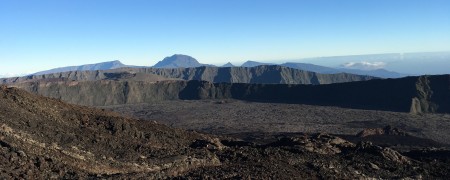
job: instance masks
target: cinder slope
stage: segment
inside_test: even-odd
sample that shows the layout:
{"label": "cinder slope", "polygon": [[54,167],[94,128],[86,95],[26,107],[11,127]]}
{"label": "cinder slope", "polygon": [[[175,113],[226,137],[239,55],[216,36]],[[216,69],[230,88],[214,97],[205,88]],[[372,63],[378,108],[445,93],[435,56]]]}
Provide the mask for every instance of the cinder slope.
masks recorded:
{"label": "cinder slope", "polygon": [[[169,128],[163,125],[147,121],[139,122],[135,120],[121,117],[114,113],[106,111],[67,104],[57,100],[37,96],[21,90],[2,86],[0,90],[0,174],[2,178],[14,177],[46,179],[58,177],[71,179],[75,178],[118,176],[145,176],[154,178],[178,174],[200,166],[212,166],[219,165],[217,158],[206,150],[189,149],[190,144],[196,139],[207,139],[202,135]],[[191,157],[195,154],[202,154],[197,157]]]}

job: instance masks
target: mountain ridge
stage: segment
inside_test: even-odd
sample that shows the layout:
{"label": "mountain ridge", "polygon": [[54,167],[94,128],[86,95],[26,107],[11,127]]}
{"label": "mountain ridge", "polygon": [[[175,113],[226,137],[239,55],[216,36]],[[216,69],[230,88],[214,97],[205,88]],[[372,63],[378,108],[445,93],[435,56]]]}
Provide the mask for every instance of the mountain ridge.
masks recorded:
{"label": "mountain ridge", "polygon": [[43,71],[37,72],[30,75],[39,75],[55,73],[61,72],[76,71],[98,70],[102,70],[115,69],[125,67],[129,67],[129,66],[122,63],[118,60],[112,60],[114,61],[109,61],[91,64],[80,65],[78,66],[73,66],[61,67]]}
{"label": "mountain ridge", "polygon": [[[244,67],[252,67],[262,65],[279,65],[323,74],[348,73],[360,75],[366,75],[384,78],[396,78],[410,76],[430,74],[448,74],[448,71],[443,70],[450,56],[450,52],[445,51],[441,52],[394,53],[374,54],[353,55],[343,56],[331,56],[308,58],[299,59],[294,61],[303,61],[299,62],[288,61],[284,63],[279,64],[249,60],[245,62],[240,66]],[[415,69],[419,69],[424,66],[423,63],[418,65],[417,63],[427,61],[425,60],[432,59],[437,60],[434,65],[441,63],[439,73],[422,73],[418,72],[405,74],[383,69],[383,66],[375,68],[357,69],[359,68],[349,68],[344,64],[353,63],[368,63],[372,62],[390,64],[390,66],[394,66],[399,67],[399,62],[411,61],[416,66]],[[187,55],[175,54],[165,58],[157,63],[153,67],[172,68],[209,66],[215,66],[208,64],[202,64],[192,57]],[[86,68],[95,64],[88,64],[77,66],[62,67],[38,72],[30,75],[39,75],[59,72],[63,72],[81,70],[98,70],[111,69],[123,67],[145,67],[143,66],[124,65],[118,60],[98,63],[96,64],[108,63],[112,63],[116,62],[116,66],[112,65],[109,67]],[[173,63],[168,62],[164,65],[164,59],[169,61],[171,57],[176,60],[177,58],[186,59],[186,63]],[[12,74],[5,73],[3,77],[12,77]],[[226,63],[227,66],[234,66],[234,65]],[[328,66],[324,66],[319,64],[328,64]],[[329,63],[341,63],[332,65]],[[14,74],[14,76],[19,76],[19,74]],[[81,68],[86,65],[88,67]]]}
{"label": "mountain ridge", "polygon": [[273,63],[266,63],[260,62],[249,60],[245,62],[240,66],[243,67],[254,67],[264,65],[277,65]]}
{"label": "mountain ridge", "polygon": [[363,76],[343,73],[337,74],[323,74],[274,65],[269,66],[245,67],[210,67],[204,66],[192,68],[123,68],[103,71],[99,70],[95,71],[81,71],[65,72],[41,75],[37,75],[13,78],[0,79],[0,83],[7,84],[45,79],[54,79],[63,78],[80,81],[85,80],[104,80],[113,74],[127,73],[131,74],[135,74],[139,73],[144,74],[152,74],[170,79],[196,80],[214,82],[218,83],[222,82],[233,83],[240,83],[289,84],[323,84],[338,83],[354,81],[363,81],[377,78],[369,76]]}
{"label": "mountain ridge", "polygon": [[[408,75],[382,69],[366,70],[355,69],[345,68],[334,68],[307,63],[286,62],[278,65],[292,68],[297,69],[314,72],[325,74],[329,74],[346,73],[358,75],[365,75],[378,77],[383,78],[399,78],[408,76]],[[262,63],[254,61],[249,62],[251,63],[246,64],[246,66],[251,67],[266,64],[268,63]]]}
{"label": "mountain ridge", "polygon": [[347,108],[404,112],[409,112],[414,114],[431,113],[450,113],[450,90],[450,75],[437,75],[433,76],[426,76],[408,77],[396,79],[377,79],[365,81],[317,85],[287,84],[259,84],[237,83],[214,83],[206,81],[170,81],[148,82],[126,80],[122,81],[103,80],[99,81],[41,81],[18,83],[11,85],[22,88],[31,92],[63,100],[72,103],[93,106],[103,106],[133,103],[144,103],[167,100],[235,99],[249,101],[279,103],[288,103],[327,106],[337,106]]}

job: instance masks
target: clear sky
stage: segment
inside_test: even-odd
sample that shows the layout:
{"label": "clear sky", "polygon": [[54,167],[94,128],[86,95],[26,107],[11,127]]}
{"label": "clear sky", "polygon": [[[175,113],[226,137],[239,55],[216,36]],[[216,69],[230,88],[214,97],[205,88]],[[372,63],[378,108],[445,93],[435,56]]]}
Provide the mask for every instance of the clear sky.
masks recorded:
{"label": "clear sky", "polygon": [[204,0],[62,0],[0,0],[0,74],[13,74],[30,73],[56,67],[94,63],[112,60],[121,60],[124,64],[150,66],[167,56],[174,54],[185,54],[193,56],[203,63],[220,65],[229,61],[237,63],[249,60],[257,60],[262,61],[321,56],[399,52],[450,51],[450,0],[278,0],[268,1],[224,0],[220,1]]}

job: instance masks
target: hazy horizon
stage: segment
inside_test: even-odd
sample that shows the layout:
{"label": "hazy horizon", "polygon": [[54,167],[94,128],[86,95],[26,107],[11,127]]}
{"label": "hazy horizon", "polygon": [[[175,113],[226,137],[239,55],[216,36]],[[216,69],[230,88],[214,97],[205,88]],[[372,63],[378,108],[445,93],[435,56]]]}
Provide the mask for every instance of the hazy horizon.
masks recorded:
{"label": "hazy horizon", "polygon": [[[408,69],[408,67],[396,67],[392,68],[392,62],[394,65],[398,63],[398,59],[384,59],[384,61],[364,60],[363,59],[355,61],[354,59],[361,56],[374,56],[376,60],[378,56],[389,55],[410,54],[433,53],[431,54],[437,53],[446,54],[449,59],[450,57],[450,51],[438,51],[436,52],[419,52],[397,53],[383,53],[377,54],[373,53],[369,54],[361,54],[345,55],[329,56],[307,57],[303,58],[287,59],[258,60],[246,60],[230,62],[231,61],[213,64],[203,60],[197,59],[200,63],[214,65],[219,67],[229,62],[236,66],[240,66],[244,63],[248,61],[254,61],[262,63],[280,64],[285,63],[306,63],[318,65],[327,67],[336,68],[344,68],[351,69],[368,70],[383,69],[396,72],[398,73],[414,75],[427,74],[450,74],[450,69],[445,68],[448,66],[439,67],[445,71],[444,73],[442,70],[435,73],[430,73],[431,71],[425,67],[429,71],[427,72],[422,70],[401,70],[404,69]],[[139,64],[141,65],[127,63],[131,61],[116,59],[114,60],[96,61],[86,64],[68,64],[63,66],[57,67],[50,67],[48,68],[26,73],[12,74],[0,74],[0,78],[23,76],[42,71],[59,68],[72,66],[76,66],[101,63],[115,61],[119,61],[126,65],[143,66],[150,67],[155,64]],[[163,56],[160,60],[156,60],[155,63],[163,59],[173,55]],[[440,65],[435,62],[431,62],[435,66]],[[444,62],[450,65],[450,62]],[[418,62],[413,62],[412,66],[413,65]],[[183,54],[183,55],[191,56],[187,54]],[[354,66],[346,66],[348,65],[356,65]],[[425,63],[430,63],[430,62],[422,62]],[[410,65],[412,63],[407,63]]]}
{"label": "hazy horizon", "polygon": [[[97,0],[65,1],[47,0],[30,2],[8,0],[0,2],[0,61],[0,76],[10,76],[23,75],[53,68],[119,60],[125,64],[143,66],[150,66],[172,54],[187,54],[204,63],[219,65],[231,62],[237,65],[248,60],[265,62],[297,60],[306,58],[374,54],[420,52],[441,52],[450,50],[450,24],[445,22],[450,22],[450,2],[443,0],[420,1],[416,0],[401,0],[359,1],[355,0],[333,1],[268,1],[248,2],[235,0],[214,2],[204,0],[192,1],[115,1]],[[329,62],[316,60],[309,63],[333,67],[345,64],[366,63],[364,59],[344,62]],[[442,68],[441,64],[431,65],[427,69]],[[420,68],[424,63],[420,64],[409,69]],[[386,67],[398,71],[398,67]],[[385,63],[367,61],[371,63]]]}

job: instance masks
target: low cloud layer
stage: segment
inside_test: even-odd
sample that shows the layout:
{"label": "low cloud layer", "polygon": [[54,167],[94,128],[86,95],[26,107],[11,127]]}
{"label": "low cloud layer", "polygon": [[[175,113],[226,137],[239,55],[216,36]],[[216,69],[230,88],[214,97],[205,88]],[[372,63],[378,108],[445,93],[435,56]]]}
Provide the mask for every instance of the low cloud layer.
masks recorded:
{"label": "low cloud layer", "polygon": [[19,77],[27,75],[28,74],[22,73],[6,73],[4,74],[0,74],[0,78],[4,78],[15,77]]}
{"label": "low cloud layer", "polygon": [[386,64],[385,62],[370,62],[362,61],[360,62],[350,62],[342,64],[342,67],[347,68],[355,69],[368,70],[382,69],[383,68],[387,65]]}

